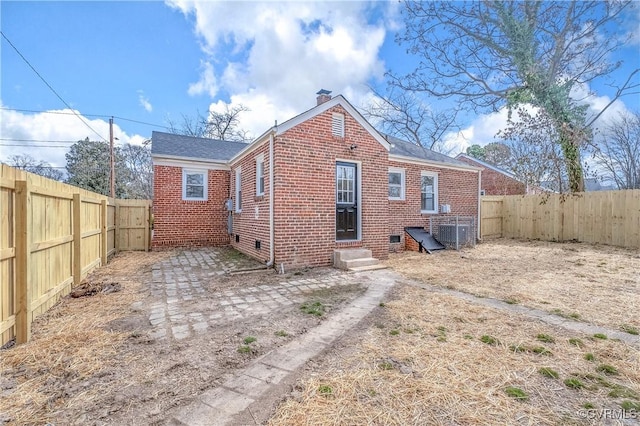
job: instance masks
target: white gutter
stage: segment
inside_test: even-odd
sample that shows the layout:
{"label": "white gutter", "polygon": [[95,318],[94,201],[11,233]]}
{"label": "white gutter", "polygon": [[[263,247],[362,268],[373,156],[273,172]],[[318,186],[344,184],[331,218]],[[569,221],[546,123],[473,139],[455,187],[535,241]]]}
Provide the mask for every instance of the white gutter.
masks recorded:
{"label": "white gutter", "polygon": [[277,131],[277,127],[274,127],[274,129],[269,136],[269,188],[269,215],[270,237],[270,258],[266,265],[268,267],[273,266],[275,258],[274,245],[274,174],[274,135]]}

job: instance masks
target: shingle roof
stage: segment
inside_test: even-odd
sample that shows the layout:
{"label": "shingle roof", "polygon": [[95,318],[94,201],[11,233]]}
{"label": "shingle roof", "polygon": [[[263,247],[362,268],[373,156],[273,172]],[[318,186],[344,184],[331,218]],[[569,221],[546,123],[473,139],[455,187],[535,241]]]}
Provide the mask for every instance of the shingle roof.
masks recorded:
{"label": "shingle roof", "polygon": [[248,145],[243,143],[196,137],[152,131],[152,146],[151,151],[152,155],[163,155],[186,158],[227,161]]}
{"label": "shingle roof", "polygon": [[456,155],[456,159],[460,157],[465,158],[479,165],[503,174],[508,177],[512,179],[520,181],[514,174],[503,169],[490,163],[484,161],[463,153]]}
{"label": "shingle roof", "polygon": [[448,156],[403,140],[390,135],[385,135],[386,138],[391,145],[390,154],[416,158],[429,161],[432,161],[470,168],[469,164],[460,161]]}

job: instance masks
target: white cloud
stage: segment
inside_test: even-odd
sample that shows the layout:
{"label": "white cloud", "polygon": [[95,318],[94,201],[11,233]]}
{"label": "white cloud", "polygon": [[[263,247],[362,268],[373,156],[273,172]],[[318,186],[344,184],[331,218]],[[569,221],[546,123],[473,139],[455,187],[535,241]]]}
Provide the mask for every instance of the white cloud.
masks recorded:
{"label": "white cloud", "polygon": [[365,20],[371,4],[363,2],[269,2],[265,3],[243,2],[199,2],[173,1],[170,5],[195,19],[195,32],[201,38],[206,59],[202,68],[200,80],[188,88],[188,94],[209,94],[214,102],[211,108],[223,101],[215,98],[220,93],[224,93],[232,106],[241,103],[250,108],[251,112],[243,113],[242,126],[256,136],[272,126],[275,120],[281,122],[315,105],[315,93],[321,88],[332,90],[334,95],[343,93],[355,105],[368,94],[367,82],[374,78],[382,78],[386,66],[378,55],[388,29],[384,26],[397,26],[395,19],[397,8],[378,4],[379,11],[394,17],[371,24]]}
{"label": "white cloud", "polygon": [[152,112],[153,108],[153,107],[149,100],[144,94],[143,90],[138,90],[138,99],[141,106],[148,112]]}
{"label": "white cloud", "polygon": [[[97,134],[90,129],[69,109],[47,111],[42,113],[30,114],[0,108],[0,161],[8,161],[12,156],[25,154],[29,155],[39,161],[45,161],[56,167],[64,167],[66,163],[65,155],[73,143],[87,137],[92,140],[109,140],[109,120],[82,118]],[[120,129],[118,125],[114,123],[114,137],[118,138],[117,145],[128,143],[140,145],[147,139],[139,135],[129,135]]]}
{"label": "white cloud", "polygon": [[210,62],[202,61],[201,64],[202,71],[200,79],[198,82],[190,84],[188,90],[188,94],[192,96],[200,95],[205,93],[214,98],[219,90],[215,73],[214,68]]}

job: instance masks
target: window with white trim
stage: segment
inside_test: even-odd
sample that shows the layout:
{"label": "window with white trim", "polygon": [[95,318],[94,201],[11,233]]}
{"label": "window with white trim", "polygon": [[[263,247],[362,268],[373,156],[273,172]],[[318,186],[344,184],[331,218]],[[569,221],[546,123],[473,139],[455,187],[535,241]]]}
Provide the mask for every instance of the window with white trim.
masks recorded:
{"label": "window with white trim", "polygon": [[422,171],[421,174],[421,213],[438,213],[438,173]]}
{"label": "window with white trim", "polygon": [[236,168],[235,177],[235,202],[236,200],[235,211],[238,212],[238,213],[242,211],[242,205],[241,172],[241,167]]}
{"label": "window with white trim", "polygon": [[338,137],[344,137],[344,114],[337,113],[333,113],[332,116],[332,135]]}
{"label": "window with white trim", "polygon": [[405,170],[401,168],[389,168],[388,175],[388,194],[389,200],[405,200]]}
{"label": "window with white trim", "polygon": [[256,196],[263,196],[265,191],[264,167],[264,155],[262,154],[256,157]]}
{"label": "window with white trim", "polygon": [[195,170],[183,169],[182,184],[182,199],[188,201],[207,201],[207,170]]}

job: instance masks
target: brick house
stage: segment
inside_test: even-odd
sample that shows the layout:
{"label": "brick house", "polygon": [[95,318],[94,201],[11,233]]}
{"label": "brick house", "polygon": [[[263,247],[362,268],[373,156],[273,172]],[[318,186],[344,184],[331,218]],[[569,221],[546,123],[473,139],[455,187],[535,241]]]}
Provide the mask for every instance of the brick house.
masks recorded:
{"label": "brick house", "polygon": [[491,164],[468,155],[460,153],[454,158],[465,163],[482,169],[481,195],[522,195],[527,193],[527,188],[525,184],[519,180],[512,174]]}
{"label": "brick house", "polygon": [[331,264],[334,250],[344,248],[367,248],[376,258],[386,259],[389,252],[405,248],[405,227],[428,227],[431,217],[444,216],[464,215],[478,218],[480,169],[446,156],[394,138],[382,135],[342,96],[330,97],[327,91],[320,91],[316,107],[273,127],[249,144],[238,143],[152,132],[152,154],[154,173],[154,247],[231,245],[243,253],[275,266],[285,265],[287,269]]}

